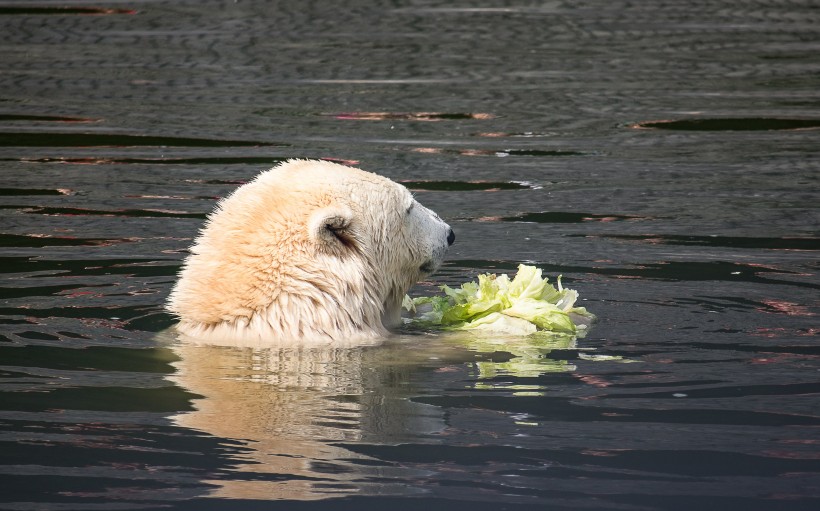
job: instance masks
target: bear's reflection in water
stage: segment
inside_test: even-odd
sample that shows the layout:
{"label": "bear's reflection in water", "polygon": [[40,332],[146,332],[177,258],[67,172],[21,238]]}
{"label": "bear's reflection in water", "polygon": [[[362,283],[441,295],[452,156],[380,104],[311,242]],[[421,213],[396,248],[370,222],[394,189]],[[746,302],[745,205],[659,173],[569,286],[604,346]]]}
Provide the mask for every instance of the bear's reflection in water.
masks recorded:
{"label": "bear's reflection in water", "polygon": [[[500,374],[531,377],[549,372],[574,370],[566,360],[551,360],[544,355],[554,348],[574,348],[574,338],[535,344],[527,340],[492,339],[463,336],[399,336],[379,346],[325,347],[297,346],[253,347],[202,345],[182,336],[171,344],[179,359],[172,379],[182,387],[203,397],[194,401],[195,411],[173,417],[178,425],[242,443],[246,450],[231,455],[234,473],[206,482],[215,486],[212,496],[226,498],[307,500],[357,494],[413,492],[411,479],[431,476],[422,470],[383,462],[354,452],[344,445],[364,444],[435,443],[446,427],[440,408],[412,401],[412,396],[430,392],[412,388],[411,382],[429,380],[431,372],[461,386],[470,381],[476,390],[492,387]],[[530,395],[540,389],[506,385],[505,390]],[[499,360],[497,352],[507,355]]]}
{"label": "bear's reflection in water", "polygon": [[177,371],[171,378],[180,386],[203,397],[194,401],[195,411],[173,416],[175,424],[246,444],[247,451],[232,456],[235,473],[228,479],[206,481],[216,487],[213,497],[256,499],[316,499],[352,493],[369,493],[365,479],[397,478],[393,491],[384,484],[370,489],[381,493],[401,490],[395,469],[344,448],[340,445],[349,442],[399,443],[412,437],[444,429],[443,421],[436,407],[409,401],[408,381],[412,365],[399,358],[406,352],[399,348],[368,346],[339,348],[323,347],[243,347],[202,345],[181,339],[172,345],[180,360],[175,363]]}

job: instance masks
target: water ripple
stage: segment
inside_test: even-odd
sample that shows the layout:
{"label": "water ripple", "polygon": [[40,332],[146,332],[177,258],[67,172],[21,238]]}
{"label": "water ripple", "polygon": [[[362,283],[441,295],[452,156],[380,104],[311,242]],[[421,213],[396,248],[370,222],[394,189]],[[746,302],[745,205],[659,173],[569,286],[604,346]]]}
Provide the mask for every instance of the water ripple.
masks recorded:
{"label": "water ripple", "polygon": [[820,128],[820,120],[814,119],[753,118],[692,118],[694,119],[646,121],[629,126],[636,129],[649,129],[695,131],[765,131],[788,130],[804,130]]}
{"label": "water ripple", "polygon": [[265,146],[282,146],[282,144],[255,141],[204,139],[181,137],[167,137],[144,135],[107,134],[94,133],[38,132],[0,132],[0,147],[126,147],[149,146],[218,147],[227,147],[246,146],[250,147]]}

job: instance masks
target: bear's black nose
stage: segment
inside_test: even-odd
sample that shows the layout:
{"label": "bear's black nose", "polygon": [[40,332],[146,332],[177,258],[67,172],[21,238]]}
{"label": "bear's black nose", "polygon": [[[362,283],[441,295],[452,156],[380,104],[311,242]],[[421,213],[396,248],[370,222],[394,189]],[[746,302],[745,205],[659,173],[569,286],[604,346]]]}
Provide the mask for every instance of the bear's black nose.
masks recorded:
{"label": "bear's black nose", "polygon": [[455,239],[455,235],[453,230],[451,229],[449,229],[447,239],[448,245],[450,246],[454,243]]}

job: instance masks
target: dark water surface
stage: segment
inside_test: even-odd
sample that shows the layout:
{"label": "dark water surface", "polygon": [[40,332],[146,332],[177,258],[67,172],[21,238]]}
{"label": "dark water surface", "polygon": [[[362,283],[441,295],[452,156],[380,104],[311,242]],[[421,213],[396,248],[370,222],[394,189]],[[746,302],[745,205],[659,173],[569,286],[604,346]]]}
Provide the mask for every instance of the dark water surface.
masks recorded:
{"label": "dark water surface", "polygon": [[[240,509],[409,509],[820,510],[820,263],[820,8],[811,0],[652,1],[413,1],[268,2],[260,1],[5,1],[0,4],[0,504],[2,510]],[[441,272],[412,291],[418,295],[474,278],[480,272],[513,272],[519,262],[536,264],[577,290],[599,320],[586,337],[570,343],[455,339],[407,333],[377,348],[248,350],[180,345],[163,332],[173,321],[161,309],[187,246],[216,200],[267,167],[292,156],[350,161],[409,185],[420,200],[452,224],[458,237]]]}

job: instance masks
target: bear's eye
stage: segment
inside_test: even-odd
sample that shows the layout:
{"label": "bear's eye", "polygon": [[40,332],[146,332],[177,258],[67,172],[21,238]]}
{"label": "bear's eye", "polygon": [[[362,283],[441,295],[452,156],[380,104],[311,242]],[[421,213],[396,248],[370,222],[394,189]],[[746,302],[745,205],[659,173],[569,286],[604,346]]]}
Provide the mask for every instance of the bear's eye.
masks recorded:
{"label": "bear's eye", "polygon": [[409,215],[413,209],[415,205],[415,201],[408,206],[406,210],[406,214]]}

